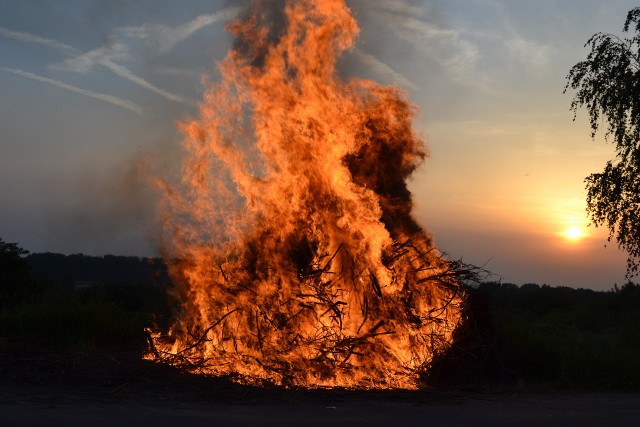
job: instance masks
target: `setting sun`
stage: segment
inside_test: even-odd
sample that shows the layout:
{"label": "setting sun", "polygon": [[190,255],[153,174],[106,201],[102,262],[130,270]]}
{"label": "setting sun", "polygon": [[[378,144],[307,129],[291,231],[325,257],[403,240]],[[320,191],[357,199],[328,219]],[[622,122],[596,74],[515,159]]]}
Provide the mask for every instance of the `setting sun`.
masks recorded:
{"label": "setting sun", "polygon": [[578,227],[570,227],[564,234],[567,239],[572,240],[577,240],[583,237],[583,235],[582,230]]}

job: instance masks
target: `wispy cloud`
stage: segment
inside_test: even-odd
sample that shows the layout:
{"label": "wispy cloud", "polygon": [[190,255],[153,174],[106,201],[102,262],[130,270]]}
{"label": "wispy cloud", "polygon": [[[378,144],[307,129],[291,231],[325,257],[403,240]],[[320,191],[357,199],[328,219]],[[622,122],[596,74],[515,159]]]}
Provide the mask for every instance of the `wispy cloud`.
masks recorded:
{"label": "wispy cloud", "polygon": [[0,71],[10,73],[37,81],[45,83],[67,90],[86,96],[105,101],[123,108],[125,108],[138,114],[142,114],[142,107],[130,101],[126,100],[110,95],[96,92],[80,88],[63,82],[38,75],[22,70],[4,67],[0,67]]}
{"label": "wispy cloud", "polygon": [[513,34],[512,38],[505,38],[504,42],[512,58],[525,65],[538,70],[548,65],[555,50],[553,47],[535,42],[531,40],[527,40],[518,35]]}
{"label": "wispy cloud", "polygon": [[409,42],[426,56],[434,60],[442,66],[449,75],[459,81],[466,81],[475,67],[480,55],[476,46],[462,38],[460,30],[444,29],[435,24],[420,20],[415,18],[390,16],[388,24],[398,37]]}
{"label": "wispy cloud", "polygon": [[200,15],[189,21],[176,27],[146,24],[141,26],[116,28],[106,44],[98,48],[88,52],[76,55],[53,67],[57,69],[82,73],[87,72],[97,65],[101,65],[107,68],[117,75],[170,100],[187,105],[193,105],[194,103],[178,95],[173,94],[153,84],[134,73],[119,63],[137,57],[133,53],[138,42],[142,43],[147,54],[157,55],[165,53],[174,48],[177,44],[186,39],[202,28],[232,17],[238,13],[239,9],[235,7],[229,7],[216,13]]}
{"label": "wispy cloud", "polygon": [[360,49],[355,49],[354,53],[357,58],[375,72],[390,79],[395,83],[409,89],[419,90],[419,88],[404,76],[396,71],[387,64],[372,55],[365,52]]}
{"label": "wispy cloud", "polygon": [[230,19],[239,13],[240,8],[234,7],[229,7],[216,13],[200,15],[193,19],[183,24],[176,27],[171,27],[159,24],[153,25],[147,24],[135,27],[124,27],[116,29],[115,36],[118,39],[141,39],[150,50],[159,53],[165,53],[174,48],[177,44],[186,39],[201,29],[218,22]]}
{"label": "wispy cloud", "polygon": [[28,43],[42,45],[61,52],[68,55],[75,55],[79,53],[78,50],[66,44],[55,40],[49,39],[33,34],[15,31],[0,26],[0,35],[16,40]]}
{"label": "wispy cloud", "polygon": [[[496,22],[500,24],[493,27],[489,36],[496,39],[506,47],[506,51],[510,60],[538,71],[548,65],[551,61],[552,56],[556,53],[557,49],[553,46],[549,44],[542,43],[522,35],[517,25],[514,24],[512,17],[503,3],[492,1],[487,1],[484,5],[491,10],[491,13],[497,16]],[[481,36],[487,37],[487,34],[481,34]]]}
{"label": "wispy cloud", "polygon": [[119,45],[115,45],[108,47],[103,47],[84,53],[73,47],[58,41],[42,37],[38,35],[24,32],[17,32],[0,26],[0,34],[13,39],[28,43],[42,45],[58,51],[66,55],[73,56],[73,58],[65,61],[63,66],[53,66],[53,68],[84,73],[92,69],[94,65],[99,64],[104,66],[119,76],[161,95],[168,99],[187,104],[191,104],[181,97],[170,93],[148,82],[142,78],[136,75],[125,67],[118,64],[112,61],[128,57],[126,49]]}
{"label": "wispy cloud", "polygon": [[[373,3],[377,9],[389,11],[389,12],[402,14],[412,16],[418,16],[422,17],[429,11],[424,9],[429,6],[427,5],[415,6],[410,4],[404,0],[379,0]],[[366,0],[367,4],[372,3],[371,0]]]}
{"label": "wispy cloud", "polygon": [[476,45],[464,38],[462,30],[445,28],[433,22],[428,21],[424,10],[417,8],[404,0],[394,0],[389,2],[383,1],[372,3],[376,10],[372,17],[378,24],[388,27],[396,37],[409,43],[424,56],[438,63],[452,79],[460,83],[466,83],[471,80],[471,76],[480,57],[479,51]]}
{"label": "wispy cloud", "polygon": [[178,95],[173,94],[151,83],[139,76],[133,73],[132,71],[116,62],[129,56],[127,48],[123,45],[118,43],[109,46],[101,47],[66,60],[63,63],[54,65],[53,68],[58,70],[75,72],[80,73],[86,73],[98,65],[104,66],[115,74],[163,97],[167,99],[187,105],[192,105],[193,103],[186,99]]}
{"label": "wispy cloud", "polygon": [[[147,24],[136,27],[123,27],[115,29],[104,45],[87,52],[83,52],[67,44],[30,33],[14,31],[0,26],[0,35],[27,43],[45,46],[70,57],[61,63],[53,65],[53,69],[81,73],[86,73],[98,66],[103,66],[118,76],[172,101],[188,105],[195,105],[192,101],[161,88],[136,74],[123,64],[140,58],[143,54],[159,55],[167,52],[202,28],[232,17],[238,13],[239,7],[229,7],[216,13],[200,15],[184,24],[174,27]],[[136,46],[141,43],[145,49],[139,49],[136,53]]]}

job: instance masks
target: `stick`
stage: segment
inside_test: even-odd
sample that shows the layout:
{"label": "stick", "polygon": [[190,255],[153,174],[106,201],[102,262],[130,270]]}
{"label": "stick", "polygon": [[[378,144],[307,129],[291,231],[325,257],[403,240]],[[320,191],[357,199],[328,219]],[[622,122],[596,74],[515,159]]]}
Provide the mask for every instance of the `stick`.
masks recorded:
{"label": "stick", "polygon": [[239,308],[235,308],[221,317],[220,319],[206,329],[199,339],[193,344],[179,351],[178,354],[184,353],[185,352],[194,348],[198,345],[203,341],[205,340],[207,333],[219,324],[227,317],[233,313],[239,310]]}

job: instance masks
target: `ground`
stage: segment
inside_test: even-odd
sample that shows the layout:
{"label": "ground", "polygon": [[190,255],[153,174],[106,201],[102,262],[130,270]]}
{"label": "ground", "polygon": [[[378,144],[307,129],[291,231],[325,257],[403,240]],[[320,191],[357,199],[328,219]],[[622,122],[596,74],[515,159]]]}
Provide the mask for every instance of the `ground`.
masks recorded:
{"label": "ground", "polygon": [[96,426],[109,425],[195,425],[326,426],[440,426],[484,425],[493,427],[511,425],[528,426],[561,425],[568,426],[637,425],[640,418],[640,394],[544,392],[518,389],[498,390],[486,389],[399,391],[295,390],[241,386],[226,380],[206,378],[185,374],[140,360],[137,354],[129,352],[57,352],[0,350],[0,426],[25,425]]}

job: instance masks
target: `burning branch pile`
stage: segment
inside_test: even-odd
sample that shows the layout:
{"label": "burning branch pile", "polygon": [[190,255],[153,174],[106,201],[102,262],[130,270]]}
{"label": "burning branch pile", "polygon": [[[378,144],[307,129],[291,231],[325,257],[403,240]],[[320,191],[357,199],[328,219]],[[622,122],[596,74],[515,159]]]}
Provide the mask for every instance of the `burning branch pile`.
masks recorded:
{"label": "burning branch pile", "polygon": [[412,217],[412,199],[405,182],[426,155],[422,140],[412,131],[413,108],[401,90],[358,79],[343,81],[335,68],[339,55],[353,46],[359,29],[343,0],[293,0],[278,2],[255,2],[248,13],[227,27],[238,38],[226,60],[219,65],[221,80],[206,90],[199,117],[182,124],[186,154],[181,185],[166,185],[164,221],[168,238],[167,254],[181,309],[176,323],[167,334],[153,333],[152,354],[159,360],[208,374],[237,376],[240,381],[263,381],[296,386],[411,387],[436,354],[447,349],[459,320],[464,281],[475,277],[474,269],[444,259]]}

